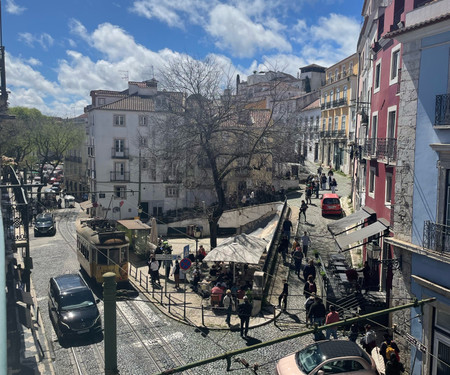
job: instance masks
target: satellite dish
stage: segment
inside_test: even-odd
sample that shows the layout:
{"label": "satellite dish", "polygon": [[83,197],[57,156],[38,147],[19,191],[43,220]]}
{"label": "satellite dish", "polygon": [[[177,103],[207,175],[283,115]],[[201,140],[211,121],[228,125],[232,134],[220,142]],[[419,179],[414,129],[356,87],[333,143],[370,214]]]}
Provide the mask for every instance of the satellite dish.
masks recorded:
{"label": "satellite dish", "polygon": [[120,211],[120,207],[114,207],[113,210],[114,213],[116,213]]}

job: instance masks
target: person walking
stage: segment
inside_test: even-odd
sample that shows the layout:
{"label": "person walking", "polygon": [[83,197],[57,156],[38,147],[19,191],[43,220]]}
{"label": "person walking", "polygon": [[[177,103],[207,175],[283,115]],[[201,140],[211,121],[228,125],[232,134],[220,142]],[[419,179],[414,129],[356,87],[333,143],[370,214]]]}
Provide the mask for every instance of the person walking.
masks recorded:
{"label": "person walking", "polygon": [[385,369],[385,375],[401,375],[401,373],[405,371],[404,365],[399,361],[398,361],[397,357],[395,353],[391,353],[390,359],[386,362]]}
{"label": "person walking", "polygon": [[299,214],[299,223],[301,220],[301,215],[303,214],[305,220],[305,224],[307,222],[306,213],[307,208],[308,210],[308,206],[304,200],[302,200],[301,203]]}
{"label": "person walking", "polygon": [[322,186],[321,185],[322,190],[326,190],[327,178],[325,174],[326,173],[322,173],[321,178],[320,176],[321,180],[321,184]]}
{"label": "person walking", "polygon": [[310,238],[307,233],[308,232],[304,231],[304,235],[301,237],[302,247],[303,254],[306,259],[307,255],[307,254],[309,246],[311,242]]}
{"label": "person walking", "polygon": [[240,333],[241,337],[247,338],[248,331],[249,327],[249,322],[253,306],[250,302],[248,296],[246,295],[243,299],[244,303],[240,304],[238,307],[238,315],[240,319]]}
{"label": "person walking", "polygon": [[230,326],[231,322],[231,316],[234,302],[232,296],[231,290],[229,289],[228,289],[223,299],[223,305],[225,309],[226,313],[226,319],[225,321],[228,326]]}
{"label": "person walking", "polygon": [[153,286],[160,285],[159,272],[159,267],[160,263],[154,258],[156,257],[152,257],[149,263],[149,272],[151,277],[152,283]]}
{"label": "person walking", "polygon": [[283,223],[283,236],[286,236],[288,240],[289,241],[290,241],[291,231],[293,227],[292,223],[289,217],[290,216],[287,216]]}
{"label": "person walking", "polygon": [[331,182],[330,183],[330,187],[333,194],[335,194],[337,185],[337,182],[335,178],[332,178]]}
{"label": "person walking", "polygon": [[172,269],[172,275],[174,276],[175,284],[175,288],[179,288],[180,286],[180,270],[179,261],[177,260],[176,259],[175,264]]}
{"label": "person walking", "polygon": [[312,204],[312,199],[311,201],[312,194],[312,190],[313,190],[312,186],[312,182],[309,182],[306,187],[305,193],[306,201],[307,204]]}
{"label": "person walking", "polygon": [[294,261],[294,266],[296,275],[300,278],[300,274],[302,261],[303,257],[303,253],[300,248],[300,246],[297,246],[292,255],[292,257]]}
{"label": "person walking", "polygon": [[361,339],[361,343],[363,347],[370,356],[372,351],[376,346],[376,335],[369,324],[368,323],[365,327],[365,336]]}
{"label": "person walking", "polygon": [[305,301],[304,305],[305,309],[306,322],[307,328],[310,324],[311,326],[313,322],[312,318],[309,318],[309,314],[310,308],[314,302],[316,295],[316,293],[312,293]]}
{"label": "person walking", "polygon": [[[324,305],[321,299],[317,296],[316,296],[313,304],[311,305],[308,316],[312,320],[315,325],[322,326],[324,323],[326,314],[326,310]],[[314,339],[317,341],[323,338],[324,336],[322,332],[318,330],[314,332]]]}
{"label": "person walking", "polygon": [[380,355],[383,357],[385,364],[390,360],[390,357],[391,353],[395,353],[397,360],[400,360],[399,354],[400,350],[397,344],[392,340],[390,334],[389,336],[389,332],[384,334],[384,339],[385,341],[381,344],[380,349]]}
{"label": "person walking", "polygon": [[[331,305],[329,309],[331,311],[327,314],[325,322],[326,325],[334,323],[339,321],[340,320],[339,313],[335,311],[335,306]],[[337,327],[326,328],[326,339],[328,340],[332,336],[336,339],[338,338],[337,333]]]}
{"label": "person walking", "polygon": [[[286,311],[287,306],[288,288],[288,284],[286,279],[284,279],[283,282],[283,289],[281,294],[279,295],[278,300],[278,307],[279,307],[283,309],[283,311]],[[283,307],[281,306],[282,304],[283,302]]]}
{"label": "person walking", "polygon": [[307,281],[309,276],[312,275],[313,279],[314,280],[316,276],[316,271],[313,259],[310,259],[308,265],[306,265],[303,271],[303,276],[305,281]]}
{"label": "person walking", "polygon": [[319,178],[317,175],[314,179],[314,190],[316,195],[316,199],[320,198],[319,197],[320,183]]}
{"label": "person walking", "polygon": [[312,276],[313,275],[309,275],[307,280],[304,286],[304,297],[307,298],[314,293],[314,294],[317,293],[317,287]]}
{"label": "person walking", "polygon": [[349,340],[355,342],[356,342],[357,339],[359,334],[359,328],[357,323],[353,323],[350,328],[349,335]]}
{"label": "person walking", "polygon": [[289,251],[289,241],[286,236],[283,236],[281,240],[279,245],[278,252],[281,253],[283,261],[283,263],[286,263],[286,259],[288,251]]}

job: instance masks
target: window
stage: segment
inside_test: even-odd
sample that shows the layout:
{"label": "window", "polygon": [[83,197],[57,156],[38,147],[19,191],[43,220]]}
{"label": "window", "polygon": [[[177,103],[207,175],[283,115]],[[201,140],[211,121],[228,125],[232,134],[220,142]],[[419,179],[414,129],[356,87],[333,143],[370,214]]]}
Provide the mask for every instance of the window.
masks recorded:
{"label": "window", "polygon": [[334,129],[332,130],[336,131],[338,130],[339,118],[337,115],[334,120]]}
{"label": "window", "polygon": [[386,138],[391,139],[391,140],[395,139],[395,134],[396,114],[396,106],[393,106],[388,108],[388,122]]}
{"label": "window", "polygon": [[98,105],[100,106],[105,104],[105,98],[98,98]]}
{"label": "window", "polygon": [[393,49],[391,53],[391,59],[390,80],[390,84],[393,84],[398,82],[398,77],[400,58],[400,45],[399,45],[394,48]]}
{"label": "window", "polygon": [[[353,62],[350,62],[349,69],[349,74],[351,75],[353,72]],[[364,61],[363,59],[362,61]]]}
{"label": "window", "polygon": [[332,119],[330,116],[328,119],[328,131],[331,131],[332,123]]}
{"label": "window", "polygon": [[114,120],[114,126],[125,126],[125,116],[123,115],[115,115],[113,116]]}
{"label": "window", "polygon": [[379,60],[376,64],[375,68],[374,85],[374,93],[378,92],[380,89],[381,71],[381,60]]}
{"label": "window", "polygon": [[335,100],[339,100],[340,98],[340,90],[341,89],[337,88],[335,94]]}
{"label": "window", "polygon": [[126,186],[114,186],[114,194],[115,198],[119,198],[124,199],[126,198]]}
{"label": "window", "polygon": [[148,116],[143,115],[139,115],[139,126],[148,126]]}
{"label": "window", "polygon": [[376,168],[374,167],[370,167],[369,174],[369,186],[368,188],[369,196],[374,197],[375,191],[375,184]]}
{"label": "window", "polygon": [[149,168],[149,164],[147,160],[146,159],[142,159],[141,162],[141,168],[143,169],[147,169]]}
{"label": "window", "polygon": [[114,144],[115,142],[115,152],[118,153],[122,153],[124,152],[125,140],[123,139],[115,139]]}
{"label": "window", "polygon": [[327,94],[325,91],[324,96],[324,100],[323,104],[326,104],[327,100]]}
{"label": "window", "polygon": [[341,130],[345,130],[346,128],[346,115],[343,115],[341,121]]}
{"label": "window", "polygon": [[330,91],[330,103],[333,99],[333,93],[334,95],[333,91]]}
{"label": "window", "polygon": [[314,118],[312,115],[309,120],[310,120],[309,123],[309,127],[311,128],[313,126],[314,122]]}
{"label": "window", "polygon": [[345,77],[346,77],[347,73],[346,71],[346,67],[344,64],[342,67],[342,76]]}
{"label": "window", "polygon": [[148,145],[148,139],[146,137],[140,136],[139,137],[139,147],[147,147]]}
{"label": "window", "polygon": [[166,190],[166,197],[178,198],[179,191],[178,187],[167,187]]}
{"label": "window", "polygon": [[323,118],[323,131],[326,131],[326,118]]}
{"label": "window", "polygon": [[377,137],[378,118],[378,113],[376,112],[374,112],[372,116],[372,120],[370,137],[373,139],[376,139]]}
{"label": "window", "polygon": [[336,67],[335,72],[335,80],[338,80],[338,70]]}
{"label": "window", "polygon": [[385,204],[389,206],[391,205],[392,196],[393,178],[392,173],[386,173],[386,177],[385,196]]}
{"label": "window", "polygon": [[347,88],[348,90],[347,86],[344,86],[343,91],[343,100],[344,98],[346,102],[347,100]]}
{"label": "window", "polygon": [[316,127],[318,128],[320,125],[320,116],[316,116]]}

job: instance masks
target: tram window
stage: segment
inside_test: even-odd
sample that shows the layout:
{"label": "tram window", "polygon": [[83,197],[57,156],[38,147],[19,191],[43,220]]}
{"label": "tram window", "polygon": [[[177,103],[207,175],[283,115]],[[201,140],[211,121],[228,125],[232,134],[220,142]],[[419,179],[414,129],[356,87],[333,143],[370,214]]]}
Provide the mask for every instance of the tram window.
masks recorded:
{"label": "tram window", "polygon": [[109,264],[107,262],[107,257],[106,250],[97,249],[97,264],[101,264],[105,265]]}
{"label": "tram window", "polygon": [[119,248],[113,248],[109,250],[109,264],[119,264],[119,254],[120,256]]}
{"label": "tram window", "polygon": [[122,249],[121,247],[121,259],[122,263],[124,261],[128,261],[128,250],[127,252],[128,248],[127,247],[123,247]]}

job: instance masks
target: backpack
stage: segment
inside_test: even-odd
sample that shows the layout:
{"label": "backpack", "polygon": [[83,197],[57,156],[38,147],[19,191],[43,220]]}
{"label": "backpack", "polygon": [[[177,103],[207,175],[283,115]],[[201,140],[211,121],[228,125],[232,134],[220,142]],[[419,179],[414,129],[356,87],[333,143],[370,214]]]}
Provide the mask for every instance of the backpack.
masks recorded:
{"label": "backpack", "polygon": [[385,355],[386,360],[389,361],[391,360],[391,355],[393,352],[396,356],[398,361],[400,360],[399,355],[396,351],[391,344],[386,343],[387,345]]}

